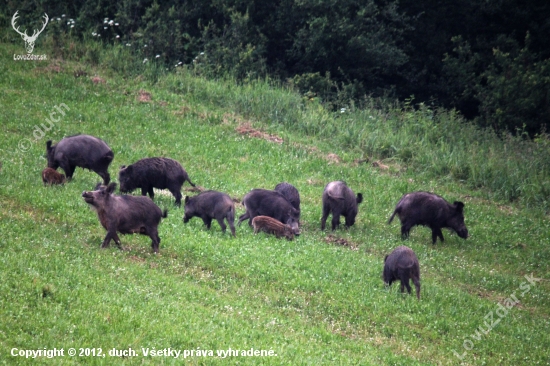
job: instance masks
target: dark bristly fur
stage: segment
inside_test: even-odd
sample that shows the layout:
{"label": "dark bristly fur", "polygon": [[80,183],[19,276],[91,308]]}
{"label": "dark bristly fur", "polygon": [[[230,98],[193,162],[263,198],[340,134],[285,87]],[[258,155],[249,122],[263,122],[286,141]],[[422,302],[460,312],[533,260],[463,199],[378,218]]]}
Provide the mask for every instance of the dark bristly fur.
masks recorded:
{"label": "dark bristly fur", "polygon": [[356,216],[358,212],[358,206],[362,201],[362,194],[358,193],[356,197],[354,193],[343,181],[335,181],[327,184],[325,188],[322,196],[323,212],[321,222],[321,229],[325,230],[326,221],[330,213],[332,213],[332,230],[334,231],[339,224],[340,226],[340,215],[345,216],[345,224],[348,228],[354,225]]}
{"label": "dark bristly fur", "polygon": [[398,203],[393,213],[388,221],[388,224],[392,222],[393,218],[397,214],[401,222],[401,234],[403,239],[408,238],[411,228],[417,225],[421,225],[430,227],[432,231],[432,243],[435,244],[438,236],[444,242],[441,228],[449,228],[455,231],[461,238],[466,239],[469,235],[465,224],[463,215],[464,203],[455,201],[452,205],[438,195],[426,192],[414,192],[404,195]]}
{"label": "dark bristly fur", "polygon": [[286,237],[288,240],[292,240],[294,237],[294,233],[291,227],[273,218],[268,216],[264,216],[260,215],[253,218],[252,225],[254,229],[254,233],[256,234],[260,231],[263,231],[269,234],[274,234],[278,238],[282,237]]}
{"label": "dark bristly fur", "polygon": [[235,226],[234,228],[235,210],[234,203],[230,196],[224,193],[213,191],[205,191],[194,197],[190,197],[186,196],[185,201],[183,222],[186,223],[192,218],[196,216],[201,218],[209,230],[213,219],[217,220],[223,232],[226,232],[226,226],[223,219],[227,220],[231,230],[232,235],[235,236]]}
{"label": "dark bristly fur", "polygon": [[274,191],[281,193],[292,205],[297,211],[300,211],[300,196],[298,190],[292,185],[286,182],[282,182],[282,183],[277,184],[274,189]]}
{"label": "dark bristly fur", "polygon": [[67,180],[71,180],[76,166],[94,171],[103,178],[103,182],[106,186],[110,181],[110,176],[108,172],[108,168],[114,157],[113,152],[104,141],[96,137],[88,135],[77,135],[64,138],[54,146],[51,140],[46,142],[47,151],[48,167],[55,170],[59,167],[64,170]]}
{"label": "dark bristly fur", "polygon": [[55,170],[55,169],[46,167],[42,172],[42,178],[44,185],[51,185],[56,184],[60,185],[65,183],[66,179],[64,175]]}
{"label": "dark bristly fur", "polygon": [[97,211],[99,220],[103,227],[107,230],[107,234],[102,244],[102,248],[107,248],[112,238],[120,249],[121,245],[117,232],[124,234],[131,234],[138,233],[144,235],[148,235],[152,240],[152,246],[153,252],[158,253],[161,239],[158,235],[158,226],[162,218],[167,218],[167,209],[163,212],[149,197],[125,195],[120,196],[112,194],[116,187],[116,183],[112,183],[107,186],[97,185],[94,191],[86,191],[82,193],[82,197],[91,207]]}
{"label": "dark bristly fur", "polygon": [[409,294],[411,293],[411,288],[409,283],[409,279],[412,279],[416,289],[417,299],[420,299],[420,273],[418,260],[413,250],[405,246],[398,246],[391,254],[387,255],[384,260],[383,281],[389,286],[391,286],[392,282],[399,280],[401,285],[401,292],[404,292],[404,287],[406,287]]}
{"label": "dark bristly fur", "polygon": [[249,219],[249,225],[252,226],[252,221],[254,217],[263,215],[264,216],[268,216],[288,225],[291,227],[295,235],[299,235],[299,213],[285,197],[278,192],[262,189],[253,189],[243,197],[243,201],[242,202],[246,209],[246,213],[240,216],[238,223],[239,224],[246,219]]}
{"label": "dark bristly fur", "polygon": [[191,182],[189,176],[180,163],[173,159],[160,157],[155,157],[151,158],[144,158],[129,166],[122,166],[119,171],[120,191],[123,193],[131,192],[139,187],[143,196],[149,194],[152,200],[154,196],[153,188],[164,189],[168,189],[174,196],[176,200],[175,205],[181,206],[181,188],[185,181],[189,182],[191,186],[195,187],[195,184]]}

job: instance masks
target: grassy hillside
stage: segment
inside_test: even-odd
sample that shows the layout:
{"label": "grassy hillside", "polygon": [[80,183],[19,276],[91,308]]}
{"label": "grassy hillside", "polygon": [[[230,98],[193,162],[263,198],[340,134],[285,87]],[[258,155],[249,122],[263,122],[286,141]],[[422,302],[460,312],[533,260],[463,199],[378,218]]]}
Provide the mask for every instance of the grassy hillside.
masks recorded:
{"label": "grassy hillside", "polygon": [[[8,59],[0,65],[0,120],[2,128],[0,153],[0,359],[4,363],[85,364],[182,364],[183,350],[188,350],[185,364],[345,365],[486,364],[493,365],[548,364],[550,299],[550,221],[544,211],[487,199],[493,192],[407,170],[390,161],[388,170],[364,162],[364,150],[353,147],[354,133],[349,134],[315,106],[303,107],[289,91],[270,88],[265,82],[241,87],[228,81],[208,81],[182,69],[151,82],[151,74],[132,76],[65,61],[25,62]],[[59,187],[43,187],[39,174],[45,166],[45,142],[85,132],[105,139],[116,155],[109,171],[116,182],[118,167],[148,156],[166,156],[180,161],[196,185],[225,192],[238,200],[252,188],[272,188],[283,180],[298,187],[302,200],[302,234],[292,242],[254,233],[245,223],[237,228],[237,238],[222,234],[216,222],[208,232],[198,218],[183,225],[183,208],[176,208],[170,195],[157,194],[155,202],[170,211],[159,227],[161,246],[159,255],[152,255],[148,236],[120,236],[125,250],[99,248],[106,233],[80,195],[101,180],[95,173],[77,168],[72,182]],[[466,204],[466,223],[472,236],[466,241],[446,230],[444,243],[431,244],[431,232],[417,226],[406,243],[401,242],[398,223],[385,223],[402,194],[415,190],[427,190]],[[364,197],[355,226],[348,230],[320,231],[321,195],[326,182],[342,180]],[[381,279],[383,256],[402,243],[416,251],[421,265],[422,299],[400,295],[398,284],[386,290]],[[11,352],[64,348],[64,357],[26,359]],[[216,356],[216,350],[272,350],[272,356]],[[49,131],[42,126],[61,103],[67,107]],[[180,357],[144,355],[146,350],[182,350]],[[385,136],[371,124],[363,137]],[[135,350],[127,357],[110,356],[109,351]],[[2,45],[3,55],[21,51],[9,45]],[[295,106],[295,127],[286,120]],[[197,356],[198,351],[213,351],[214,356]],[[67,356],[70,347],[77,349],[76,357]],[[81,348],[92,348],[87,355],[79,356]],[[312,124],[316,118],[327,118],[324,124]],[[237,204],[238,215],[245,209]]]}

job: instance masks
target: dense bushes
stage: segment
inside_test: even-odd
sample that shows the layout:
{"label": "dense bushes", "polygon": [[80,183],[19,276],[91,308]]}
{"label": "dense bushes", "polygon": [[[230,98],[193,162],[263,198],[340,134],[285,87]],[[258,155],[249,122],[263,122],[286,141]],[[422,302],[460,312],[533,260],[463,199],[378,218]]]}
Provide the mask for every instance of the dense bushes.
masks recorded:
{"label": "dense bushes", "polygon": [[33,0],[16,1],[9,1],[1,7],[0,18],[5,40],[20,42],[19,36],[9,28],[10,16],[18,9],[21,16],[20,23],[32,28],[44,11],[49,14],[52,23],[68,24],[68,18],[74,19],[66,31],[82,40],[91,37],[101,42],[127,45],[149,60],[159,58],[168,67],[200,61],[201,71],[218,75],[229,72],[241,79],[269,75],[284,80],[291,78],[304,94],[342,103],[360,99],[365,95],[398,97],[402,100],[414,95],[416,100],[456,108],[479,125],[515,132],[518,127],[533,135],[550,121],[550,88],[549,75],[550,51],[545,38],[550,30],[550,3],[536,0],[525,2],[514,0],[491,2],[483,0],[459,0],[451,2],[402,0],[398,2],[390,0],[302,1],[285,0],[268,2],[254,0],[217,2],[193,0],[182,2],[174,0],[160,2],[127,0],[118,3],[105,1],[91,2],[46,1],[37,6]]}

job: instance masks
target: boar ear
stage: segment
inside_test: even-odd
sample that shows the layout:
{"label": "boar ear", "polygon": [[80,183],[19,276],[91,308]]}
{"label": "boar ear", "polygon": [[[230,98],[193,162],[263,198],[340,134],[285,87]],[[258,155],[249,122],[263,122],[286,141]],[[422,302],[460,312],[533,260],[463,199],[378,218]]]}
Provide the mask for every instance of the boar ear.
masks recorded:
{"label": "boar ear", "polygon": [[361,193],[358,193],[357,196],[356,200],[357,204],[359,204],[363,201],[363,197]]}
{"label": "boar ear", "polygon": [[456,208],[459,213],[463,212],[463,210],[464,206],[465,206],[463,202],[455,201],[454,204],[456,207]]}
{"label": "boar ear", "polygon": [[111,194],[112,193],[115,191],[117,184],[118,183],[112,182],[114,183],[110,183],[107,187],[106,191]]}
{"label": "boar ear", "polygon": [[93,190],[95,191],[100,189],[102,185],[101,181],[100,183],[99,181],[94,188]]}

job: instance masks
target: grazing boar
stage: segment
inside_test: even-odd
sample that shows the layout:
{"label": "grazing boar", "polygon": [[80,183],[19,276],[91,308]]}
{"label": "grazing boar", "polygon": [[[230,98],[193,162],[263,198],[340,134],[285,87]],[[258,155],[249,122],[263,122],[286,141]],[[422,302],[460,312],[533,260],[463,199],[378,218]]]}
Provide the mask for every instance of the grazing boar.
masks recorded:
{"label": "grazing boar", "polygon": [[412,279],[416,289],[417,299],[420,299],[420,273],[418,260],[413,250],[405,246],[399,246],[391,253],[385,256],[383,274],[383,280],[386,285],[391,286],[392,282],[399,280],[401,284],[401,292],[404,292],[404,287],[406,286],[408,293],[411,294],[411,288],[409,283],[409,279]]}
{"label": "grazing boar", "polygon": [[209,230],[213,219],[217,220],[224,234],[227,228],[223,220],[226,219],[230,227],[232,235],[235,236],[235,229],[234,225],[235,213],[234,201],[227,194],[215,191],[205,191],[194,197],[190,198],[186,196],[185,201],[183,222],[186,223],[192,218],[196,216],[201,218]]}
{"label": "grazing boar", "polygon": [[242,202],[246,209],[246,213],[240,216],[238,223],[239,224],[246,219],[249,219],[249,225],[252,226],[252,221],[254,217],[262,215],[271,217],[290,226],[292,229],[295,235],[299,235],[299,213],[285,197],[278,192],[262,189],[253,189],[243,197]]}
{"label": "grazing boar", "polygon": [[52,140],[46,141],[47,153],[48,167],[56,170],[59,166],[63,169],[68,180],[72,179],[75,168],[79,167],[91,170],[97,173],[103,180],[103,184],[106,185],[110,182],[110,176],[108,172],[108,168],[114,157],[113,152],[104,141],[96,137],[88,135],[77,135],[64,138],[55,145],[52,146]]}
{"label": "grazing boar", "polygon": [[160,157],[155,157],[151,158],[145,158],[138,161],[131,165],[121,167],[119,173],[120,191],[123,193],[128,193],[140,187],[143,196],[149,194],[150,198],[154,199],[154,193],[153,188],[164,189],[168,189],[174,196],[176,200],[175,204],[180,207],[182,195],[180,191],[182,186],[185,181],[189,182],[191,186],[196,187],[190,180],[188,175],[180,163],[173,159]]}
{"label": "grazing boar", "polygon": [[60,173],[56,170],[52,168],[51,168],[46,167],[42,172],[42,178],[44,185],[49,184],[47,185],[58,184],[64,184],[66,180],[64,175]]}
{"label": "grazing boar", "polygon": [[463,215],[464,203],[455,201],[452,205],[438,195],[426,192],[413,192],[404,195],[398,203],[387,224],[392,222],[393,218],[397,214],[401,222],[401,234],[403,239],[407,238],[412,227],[418,225],[428,226],[432,231],[432,243],[435,244],[438,236],[444,242],[441,228],[448,228],[454,230],[461,238],[466,239],[469,235],[465,224]]}
{"label": "grazing boar", "polygon": [[114,240],[118,247],[122,250],[121,245],[117,232],[124,234],[129,234],[138,233],[144,235],[148,235],[152,240],[152,248],[154,253],[159,253],[160,238],[158,235],[158,226],[162,218],[167,218],[167,209],[163,212],[149,197],[125,195],[120,196],[113,194],[116,187],[116,183],[112,183],[107,186],[97,185],[94,191],[84,191],[82,194],[83,199],[97,212],[100,223],[107,230],[107,234],[103,242],[101,247],[105,248],[109,246],[111,239]]}
{"label": "grazing boar", "polygon": [[358,193],[356,197],[354,193],[343,181],[335,181],[327,184],[325,188],[322,196],[323,212],[321,222],[321,229],[325,230],[326,221],[330,213],[332,213],[332,231],[334,231],[339,224],[340,226],[340,215],[345,216],[345,224],[347,228],[351,227],[355,223],[355,219],[358,212],[358,206],[362,201],[363,198],[361,193]]}
{"label": "grazing boar", "polygon": [[263,231],[269,234],[274,234],[277,238],[284,237],[291,241],[294,237],[294,233],[292,229],[289,225],[283,223],[273,218],[268,216],[264,216],[260,215],[253,218],[252,225],[254,229],[254,233],[256,234],[260,231]]}
{"label": "grazing boar", "polygon": [[299,213],[300,210],[300,196],[298,190],[292,185],[286,182],[283,182],[276,185],[274,191],[281,193],[292,205]]}

